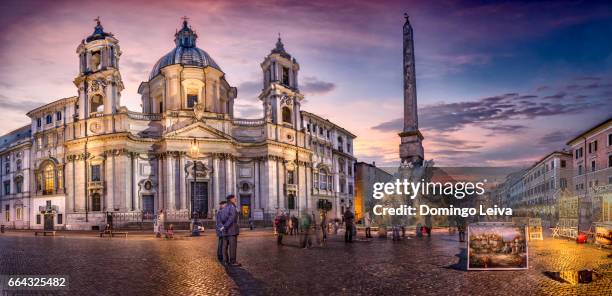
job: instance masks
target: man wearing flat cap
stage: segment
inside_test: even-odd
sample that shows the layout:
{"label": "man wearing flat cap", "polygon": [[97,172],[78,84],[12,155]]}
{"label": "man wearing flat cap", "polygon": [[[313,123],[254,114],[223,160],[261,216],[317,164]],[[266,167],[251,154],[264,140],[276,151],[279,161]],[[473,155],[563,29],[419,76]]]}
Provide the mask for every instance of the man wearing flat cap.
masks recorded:
{"label": "man wearing flat cap", "polygon": [[238,266],[242,265],[236,262],[237,238],[239,234],[238,213],[235,195],[231,194],[227,196],[227,205],[222,210],[219,216],[221,224],[220,231],[223,237],[223,255],[224,263],[229,266]]}

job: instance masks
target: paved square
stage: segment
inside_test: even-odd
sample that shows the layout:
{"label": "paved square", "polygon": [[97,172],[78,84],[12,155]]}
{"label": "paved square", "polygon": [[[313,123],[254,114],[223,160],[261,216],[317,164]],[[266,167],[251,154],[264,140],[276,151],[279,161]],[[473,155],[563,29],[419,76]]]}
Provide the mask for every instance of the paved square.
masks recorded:
{"label": "paved square", "polygon": [[[134,235],[129,238],[101,239],[92,234],[72,234],[60,233],[58,237],[35,237],[29,232],[0,235],[0,274],[53,274],[70,276],[70,291],[55,291],[55,295],[240,295],[482,295],[612,295],[612,259],[607,257],[610,251],[563,240],[547,238],[540,242],[531,242],[529,246],[529,271],[465,271],[465,245],[458,242],[456,237],[438,231],[430,238],[413,238],[398,242],[376,238],[369,242],[359,241],[352,244],[344,244],[339,236],[332,236],[326,246],[304,250],[298,247],[297,237],[286,237],[286,246],[278,247],[270,230],[246,231],[239,237],[238,260],[244,265],[239,268],[225,268],[216,261],[216,239],[210,231],[200,238],[179,237],[175,240],[159,240],[147,235]],[[594,283],[574,285],[558,282],[543,275],[545,271],[571,271],[594,268],[599,274]]]}

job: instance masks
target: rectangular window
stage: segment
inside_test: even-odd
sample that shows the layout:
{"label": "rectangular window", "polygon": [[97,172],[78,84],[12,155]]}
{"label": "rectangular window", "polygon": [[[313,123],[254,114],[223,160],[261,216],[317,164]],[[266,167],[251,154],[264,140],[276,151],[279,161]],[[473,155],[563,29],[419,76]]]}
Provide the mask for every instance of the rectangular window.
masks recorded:
{"label": "rectangular window", "polygon": [[188,96],[187,94],[187,107],[190,108],[194,108],[198,101],[198,96],[193,94],[189,94]]}
{"label": "rectangular window", "polygon": [[561,168],[565,168],[566,166],[566,161],[565,160],[561,160]]}
{"label": "rectangular window", "polygon": [[609,160],[608,161],[608,167],[612,167],[612,154],[608,156]]}
{"label": "rectangular window", "polygon": [[23,218],[23,209],[21,207],[17,207],[19,208],[16,208],[16,220],[22,220]]}
{"label": "rectangular window", "polygon": [[351,183],[349,183],[348,188],[348,192],[349,194],[353,194],[354,189],[353,188],[353,184]]}
{"label": "rectangular window", "polygon": [[591,163],[591,170],[593,173],[596,169],[596,162],[593,160]]}
{"label": "rectangular window", "polygon": [[294,171],[288,171],[287,174],[287,183],[290,184],[295,184],[294,175]]}
{"label": "rectangular window", "polygon": [[91,181],[101,181],[101,166],[99,165],[92,165],[91,170]]}
{"label": "rectangular window", "polygon": [[323,190],[327,190],[327,178],[325,174],[320,174],[320,189]]}
{"label": "rectangular window", "polygon": [[598,147],[597,142],[597,140],[593,142],[593,147],[594,145],[593,149],[595,153],[596,152]]}
{"label": "rectangular window", "polygon": [[163,113],[164,111],[163,106],[163,102],[159,102],[159,113]]}
{"label": "rectangular window", "polygon": [[38,214],[36,216],[36,224],[41,224],[41,216],[42,215]]}
{"label": "rectangular window", "polygon": [[578,175],[582,175],[582,165],[579,165],[578,168]]}
{"label": "rectangular window", "polygon": [[57,224],[63,224],[63,214],[58,214],[57,217]]}
{"label": "rectangular window", "polygon": [[9,195],[10,193],[10,181],[5,181],[4,184],[4,193],[5,195]]}
{"label": "rectangular window", "polygon": [[612,146],[612,133],[610,134],[608,134],[608,145],[611,146]]}
{"label": "rectangular window", "polygon": [[41,118],[37,118],[37,127],[41,127],[42,125],[42,119]]}
{"label": "rectangular window", "polygon": [[53,120],[51,115],[50,114],[46,116],[46,124],[51,124]]}
{"label": "rectangular window", "polygon": [[289,86],[289,69],[284,67],[282,69],[282,84]]}
{"label": "rectangular window", "polygon": [[560,187],[561,189],[565,189],[567,186],[567,180],[565,178],[561,178],[560,181]]}
{"label": "rectangular window", "polygon": [[56,111],[56,121],[58,121],[62,120],[62,114],[59,110],[57,113]]}

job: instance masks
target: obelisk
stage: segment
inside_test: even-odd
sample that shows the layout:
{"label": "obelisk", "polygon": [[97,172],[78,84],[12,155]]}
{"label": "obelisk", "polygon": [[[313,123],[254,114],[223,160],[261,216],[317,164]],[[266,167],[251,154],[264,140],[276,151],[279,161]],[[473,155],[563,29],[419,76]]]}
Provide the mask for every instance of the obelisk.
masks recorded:
{"label": "obelisk", "polygon": [[422,143],[423,137],[418,128],[417,99],[416,89],[415,64],[413,30],[407,14],[405,14],[405,23],[403,27],[403,64],[404,86],[404,124],[403,131],[398,135],[401,137],[400,152],[400,156],[402,165],[419,166],[423,165],[424,153]]}

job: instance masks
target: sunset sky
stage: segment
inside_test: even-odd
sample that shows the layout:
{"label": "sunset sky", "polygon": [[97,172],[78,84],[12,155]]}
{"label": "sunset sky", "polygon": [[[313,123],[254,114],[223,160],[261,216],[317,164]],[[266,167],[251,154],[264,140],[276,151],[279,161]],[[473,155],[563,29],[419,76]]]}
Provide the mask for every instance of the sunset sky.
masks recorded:
{"label": "sunset sky", "polygon": [[301,108],[327,118],[357,135],[355,149],[357,160],[395,166],[399,159],[398,150],[402,111],[402,37],[403,13],[407,11],[414,29],[419,113],[426,156],[440,166],[518,166],[530,164],[552,150],[561,149],[571,137],[612,115],[612,5],[602,1],[500,2],[450,1],[147,1],[2,1],[0,9],[0,109],[3,115],[0,134],[29,123],[26,112],[40,105],[78,94],[72,82],[78,71],[76,49],[81,40],[93,32],[94,18],[100,16],[105,30],[114,34],[122,48],[120,68],[125,87],[120,102],[132,110],[141,111],[137,89],[158,59],[174,47],[173,36],[184,15],[198,35],[197,46],[209,53],[226,74],[228,82],[238,88],[237,115],[250,118],[261,117],[262,105],[256,98],[261,86],[260,64],[273,47],[279,32],[287,50],[300,62],[300,86],[307,99]]}

